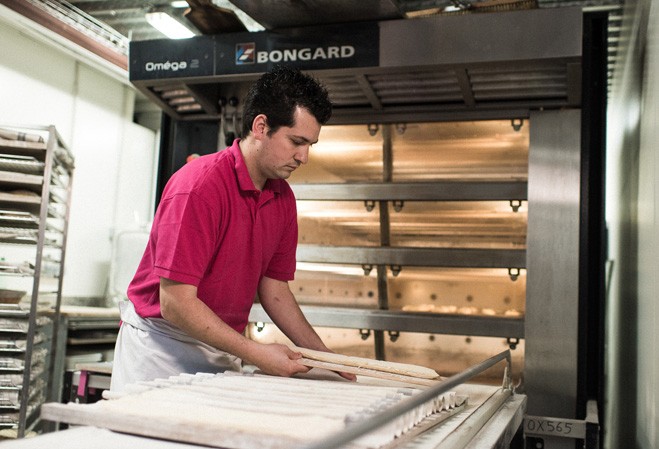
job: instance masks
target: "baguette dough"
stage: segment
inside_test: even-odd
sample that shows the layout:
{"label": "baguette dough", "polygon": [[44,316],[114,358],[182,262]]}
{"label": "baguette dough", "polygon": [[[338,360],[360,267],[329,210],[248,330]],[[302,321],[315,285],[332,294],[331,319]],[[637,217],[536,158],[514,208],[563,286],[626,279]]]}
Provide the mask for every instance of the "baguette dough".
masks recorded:
{"label": "baguette dough", "polygon": [[302,354],[304,358],[325,362],[362,368],[425,379],[436,379],[440,378],[439,374],[435,371],[429,368],[416,365],[383,361],[359,357],[351,356],[313,350],[292,345],[291,349]]}
{"label": "baguette dough", "polygon": [[297,361],[305,366],[325,369],[333,371],[345,372],[360,375],[411,384],[429,386],[435,385],[440,380],[435,380],[410,376],[353,366],[336,364],[322,361],[308,359],[303,357]]}

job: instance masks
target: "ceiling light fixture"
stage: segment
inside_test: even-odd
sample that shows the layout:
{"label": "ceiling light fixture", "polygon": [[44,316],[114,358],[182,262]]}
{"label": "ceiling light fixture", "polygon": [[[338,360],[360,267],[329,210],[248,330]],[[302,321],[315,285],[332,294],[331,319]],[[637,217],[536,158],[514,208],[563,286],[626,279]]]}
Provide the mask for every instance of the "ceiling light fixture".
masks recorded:
{"label": "ceiling light fixture", "polygon": [[152,26],[171,39],[181,39],[193,37],[195,34],[175,19],[164,12],[149,12],[145,14],[146,21]]}

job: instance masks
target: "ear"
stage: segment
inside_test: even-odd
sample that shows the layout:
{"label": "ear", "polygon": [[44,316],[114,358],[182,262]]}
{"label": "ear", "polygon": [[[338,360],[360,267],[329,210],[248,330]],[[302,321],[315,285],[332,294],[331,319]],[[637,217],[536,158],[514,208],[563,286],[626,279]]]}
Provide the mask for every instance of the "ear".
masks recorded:
{"label": "ear", "polygon": [[258,140],[262,139],[266,134],[269,129],[267,123],[267,118],[265,114],[260,114],[255,117],[253,121],[251,130],[254,137]]}

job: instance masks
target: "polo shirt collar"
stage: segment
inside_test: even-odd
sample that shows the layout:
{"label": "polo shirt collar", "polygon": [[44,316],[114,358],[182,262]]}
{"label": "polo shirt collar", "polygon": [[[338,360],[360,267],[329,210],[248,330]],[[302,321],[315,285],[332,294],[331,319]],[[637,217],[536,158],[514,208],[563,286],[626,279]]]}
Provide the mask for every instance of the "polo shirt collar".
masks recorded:
{"label": "polo shirt collar", "polygon": [[[234,166],[239,188],[243,191],[257,191],[257,190],[250,176],[243,156],[239,146],[240,139],[235,139],[232,146],[227,149],[233,155],[235,163]],[[274,193],[280,193],[280,189],[282,180],[278,179],[267,179],[263,191],[271,191]]]}

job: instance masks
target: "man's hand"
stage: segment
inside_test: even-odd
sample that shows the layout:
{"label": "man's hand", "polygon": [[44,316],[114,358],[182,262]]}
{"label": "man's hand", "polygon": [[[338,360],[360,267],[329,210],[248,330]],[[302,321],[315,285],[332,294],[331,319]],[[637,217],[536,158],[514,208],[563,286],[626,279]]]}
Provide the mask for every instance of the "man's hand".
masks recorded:
{"label": "man's hand", "polygon": [[[321,351],[332,352],[326,346],[304,316],[291,291],[287,282],[275,280],[264,276],[260,282],[258,291],[261,304],[273,321],[295,345]],[[340,376],[351,381],[356,381],[356,376],[349,373],[339,372]],[[296,359],[300,358],[299,354]]]}
{"label": "man's hand", "polygon": [[285,345],[273,343],[274,344],[258,344],[258,346],[253,352],[251,363],[255,365],[262,371],[267,374],[288,377],[292,376],[299,373],[306,373],[311,369],[297,362],[297,360],[301,358],[301,354],[293,351]]}
{"label": "man's hand", "polygon": [[357,378],[355,374],[343,372],[338,372],[337,370],[337,374],[338,374],[342,377],[350,381],[354,381],[353,382],[357,380]]}

